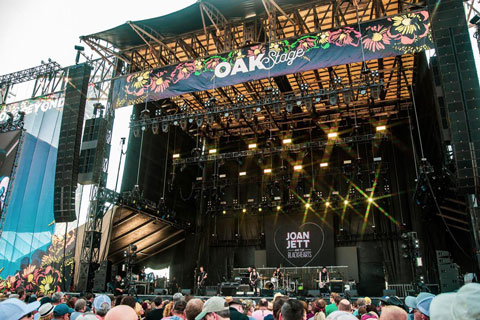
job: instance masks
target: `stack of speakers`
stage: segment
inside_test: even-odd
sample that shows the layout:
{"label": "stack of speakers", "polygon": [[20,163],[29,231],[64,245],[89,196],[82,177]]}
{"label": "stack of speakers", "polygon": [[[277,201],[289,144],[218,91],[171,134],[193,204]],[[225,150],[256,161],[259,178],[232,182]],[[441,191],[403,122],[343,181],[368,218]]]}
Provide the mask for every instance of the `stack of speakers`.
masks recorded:
{"label": "stack of speakers", "polygon": [[450,292],[456,290],[460,287],[458,266],[452,261],[449,251],[436,251],[440,285],[440,292]]}

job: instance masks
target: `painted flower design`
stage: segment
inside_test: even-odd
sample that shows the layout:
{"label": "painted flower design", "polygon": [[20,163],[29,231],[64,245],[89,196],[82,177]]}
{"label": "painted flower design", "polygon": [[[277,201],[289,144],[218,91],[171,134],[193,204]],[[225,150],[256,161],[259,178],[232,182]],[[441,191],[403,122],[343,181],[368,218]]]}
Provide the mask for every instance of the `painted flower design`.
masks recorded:
{"label": "painted flower design", "polygon": [[420,29],[419,23],[418,22],[418,18],[417,14],[411,13],[408,14],[392,17],[393,25],[394,29],[400,33],[404,35],[409,35],[414,33],[418,30]]}
{"label": "painted flower design", "polygon": [[196,68],[194,63],[180,63],[174,70],[171,75],[172,79],[173,79],[173,83],[176,83],[181,80],[188,79],[191,74],[195,72]]}
{"label": "painted flower design", "polygon": [[214,70],[216,66],[220,63],[220,58],[218,57],[212,57],[208,59],[207,59],[205,63],[205,65],[208,70]]}
{"label": "painted flower design", "polygon": [[360,33],[354,29],[350,27],[346,27],[337,30],[330,33],[329,38],[329,42],[341,47],[346,46],[358,46],[360,37]]}
{"label": "painted flower design", "polygon": [[329,39],[329,35],[330,35],[328,31],[324,32],[322,32],[317,35],[317,40],[319,44],[323,45],[327,43],[328,43]]}
{"label": "painted flower design", "polygon": [[60,283],[61,283],[61,279],[60,274],[58,270],[55,270],[49,266],[45,270],[45,274],[38,277],[38,279],[39,291],[45,294],[52,293],[60,290],[59,282]]}
{"label": "painted flower design", "polygon": [[298,40],[298,43],[297,50],[301,48],[302,49],[305,51],[307,51],[312,48],[316,46],[316,39],[312,37],[308,36],[307,37],[303,37]]}
{"label": "painted flower design", "polygon": [[363,42],[364,48],[373,52],[385,49],[385,45],[391,43],[392,38],[390,32],[390,28],[386,28],[380,24],[376,26],[370,26],[366,28],[367,35],[363,37]]}
{"label": "painted flower design", "polygon": [[234,50],[233,52],[232,50],[231,56],[233,59],[234,60],[243,59],[245,56],[242,52],[241,50]]}
{"label": "painted flower design", "polygon": [[279,52],[283,50],[283,43],[282,41],[278,41],[276,42],[270,43],[269,48],[270,51]]}
{"label": "painted flower design", "polygon": [[196,59],[194,62],[195,66],[195,70],[197,71],[201,71],[203,68],[204,59]]}
{"label": "painted flower design", "polygon": [[151,84],[150,85],[150,89],[154,92],[158,93],[159,92],[163,92],[169,87],[170,83],[170,79],[168,79],[164,76],[165,72],[160,72],[158,73],[153,75]]}
{"label": "painted flower design", "polygon": [[127,83],[126,88],[127,93],[133,95],[140,96],[144,94],[146,90],[149,86],[151,81],[150,76],[150,71],[146,71],[138,73],[129,75],[126,80]]}
{"label": "painted flower design", "polygon": [[247,54],[249,56],[255,56],[255,57],[262,53],[265,53],[266,48],[262,45],[257,45],[249,48]]}

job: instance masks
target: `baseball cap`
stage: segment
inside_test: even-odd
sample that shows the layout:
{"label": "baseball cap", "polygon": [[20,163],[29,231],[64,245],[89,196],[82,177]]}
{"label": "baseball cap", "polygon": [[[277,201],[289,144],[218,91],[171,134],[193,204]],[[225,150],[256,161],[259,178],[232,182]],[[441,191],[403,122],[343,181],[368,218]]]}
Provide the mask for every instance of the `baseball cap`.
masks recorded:
{"label": "baseball cap", "polygon": [[203,306],[202,312],[195,317],[195,320],[199,320],[203,319],[206,315],[207,314],[213,312],[218,312],[230,309],[226,305],[225,307],[226,302],[224,298],[218,297],[211,297],[211,298],[207,300]]}
{"label": "baseball cap", "polygon": [[60,292],[56,292],[52,294],[52,302],[58,302],[63,298],[64,294],[65,293],[63,293],[59,291]]}
{"label": "baseball cap", "polygon": [[5,320],[17,320],[30,313],[37,309],[40,305],[40,302],[37,301],[29,304],[27,304],[20,300],[16,298],[11,298],[0,302],[0,319]]}
{"label": "baseball cap", "polygon": [[425,297],[425,298],[417,302],[417,307],[419,311],[423,314],[427,316],[430,316],[430,309],[431,301],[432,301],[434,297],[433,295],[431,296]]}
{"label": "baseball cap", "polygon": [[[111,299],[106,295],[100,295],[96,296],[93,302],[93,306],[96,310],[100,309],[109,310],[111,306]],[[103,307],[104,304],[108,304],[108,308]]]}
{"label": "baseball cap", "polygon": [[480,283],[470,283],[461,287],[458,292],[450,293],[445,293],[438,295],[431,301],[430,308],[430,315],[431,319],[442,320],[480,319],[480,299],[477,298],[480,296]]}
{"label": "baseball cap", "polygon": [[182,293],[178,292],[174,294],[173,297],[173,301],[175,302],[183,299],[184,297]]}
{"label": "baseball cap", "polygon": [[237,298],[233,298],[232,300],[228,302],[228,305],[231,305],[236,304],[244,306],[242,305],[244,304],[242,300]]}
{"label": "baseball cap", "polygon": [[383,305],[390,305],[397,306],[403,308],[404,306],[403,302],[396,296],[385,296],[380,299]]}
{"label": "baseball cap", "polygon": [[420,292],[417,297],[411,296],[407,296],[405,299],[405,305],[413,309],[418,309],[417,304],[422,300],[428,297],[434,297],[434,295],[430,293],[426,292]]}
{"label": "baseball cap", "polygon": [[63,303],[64,304],[60,304],[56,306],[55,307],[53,311],[54,315],[55,316],[61,316],[67,314],[67,313],[70,314],[74,312],[74,310],[67,305]]}
{"label": "baseball cap", "polygon": [[46,303],[42,305],[38,308],[38,309],[40,317],[46,316],[52,314],[54,309],[54,306],[50,303]]}

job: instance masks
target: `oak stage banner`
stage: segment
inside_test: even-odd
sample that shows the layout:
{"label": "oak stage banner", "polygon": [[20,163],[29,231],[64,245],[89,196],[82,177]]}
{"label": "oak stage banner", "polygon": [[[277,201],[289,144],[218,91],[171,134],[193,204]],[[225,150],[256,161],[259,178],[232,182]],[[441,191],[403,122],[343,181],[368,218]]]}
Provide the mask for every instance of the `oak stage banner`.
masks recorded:
{"label": "oak stage banner", "polygon": [[270,267],[297,267],[312,266],[335,265],[334,248],[334,241],[332,227],[331,216],[323,218],[323,214],[316,214],[309,212],[306,218],[303,214],[291,214],[281,213],[275,216],[270,217],[266,224],[272,228],[266,228],[265,238],[266,236],[267,264]]}
{"label": "oak stage banner", "polygon": [[422,10],[371,21],[355,25],[313,33],[268,43],[259,44],[208,57],[151,70],[146,70],[128,75],[114,80],[112,104],[115,108],[163,99],[188,93],[202,91],[236,84],[248,81],[278,76],[333,66],[382,58],[418,52],[433,48],[428,11]]}

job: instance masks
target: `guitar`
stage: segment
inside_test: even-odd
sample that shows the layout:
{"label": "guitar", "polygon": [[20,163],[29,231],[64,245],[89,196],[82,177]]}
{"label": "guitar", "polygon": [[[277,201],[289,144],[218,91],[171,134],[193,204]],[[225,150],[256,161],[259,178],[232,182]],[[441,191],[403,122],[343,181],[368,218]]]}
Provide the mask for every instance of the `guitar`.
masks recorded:
{"label": "guitar", "polygon": [[203,287],[205,281],[207,277],[207,273],[204,273],[203,277],[202,277],[198,283],[198,287]]}
{"label": "guitar", "polygon": [[329,282],[328,278],[327,281],[315,280],[315,283],[316,281],[319,285],[319,288],[322,289],[329,283]]}

